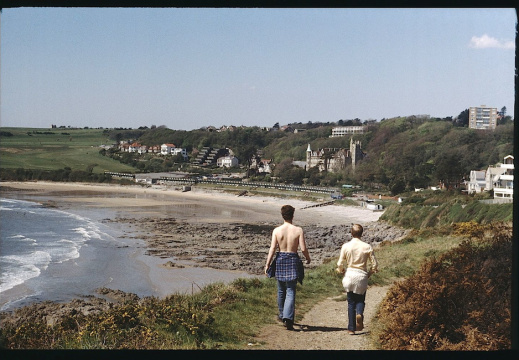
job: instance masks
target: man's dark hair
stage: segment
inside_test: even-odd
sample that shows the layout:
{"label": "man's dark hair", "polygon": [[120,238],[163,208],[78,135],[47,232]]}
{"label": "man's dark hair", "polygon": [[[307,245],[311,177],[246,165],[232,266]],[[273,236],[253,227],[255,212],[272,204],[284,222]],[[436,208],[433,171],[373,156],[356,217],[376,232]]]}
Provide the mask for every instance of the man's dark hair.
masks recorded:
{"label": "man's dark hair", "polygon": [[351,233],[354,238],[359,238],[362,236],[363,232],[363,227],[359,224],[354,224],[351,229]]}
{"label": "man's dark hair", "polygon": [[290,221],[293,219],[295,208],[290,205],[283,205],[281,209],[281,214],[284,220],[286,220]]}

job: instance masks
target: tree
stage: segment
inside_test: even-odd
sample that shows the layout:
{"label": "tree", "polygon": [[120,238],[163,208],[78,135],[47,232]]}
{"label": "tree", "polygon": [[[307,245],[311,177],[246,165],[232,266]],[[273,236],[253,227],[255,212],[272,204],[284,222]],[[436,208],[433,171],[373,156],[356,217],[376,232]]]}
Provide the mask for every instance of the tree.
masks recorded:
{"label": "tree", "polygon": [[390,190],[392,195],[396,195],[401,193],[405,190],[406,186],[405,182],[401,179],[394,179],[390,182],[389,187]]}
{"label": "tree", "polygon": [[[239,146],[234,149],[233,150],[240,161],[243,162],[247,164],[247,178],[249,175],[249,173],[252,162],[257,156],[257,149],[254,144],[248,144],[246,143]],[[256,163],[258,163],[257,159],[256,159]]]}
{"label": "tree", "polygon": [[174,163],[181,163],[186,162],[186,160],[183,155],[179,153],[179,154],[173,156],[171,159]]}
{"label": "tree", "polygon": [[439,181],[445,185],[447,189],[454,187],[458,187],[463,176],[464,172],[462,169],[462,164],[460,160],[461,156],[457,151],[453,150],[448,152],[439,154],[435,160],[435,167],[434,174]]}
{"label": "tree", "polygon": [[289,184],[301,185],[305,176],[305,170],[299,167],[292,164],[292,159],[287,158],[277,164],[274,170],[274,176],[276,176],[280,182],[284,183]]}
{"label": "tree", "polygon": [[287,184],[303,185],[302,184],[305,177],[305,170],[297,166],[293,165],[291,159],[286,159],[276,166],[274,173],[278,178],[280,182]]}
{"label": "tree", "polygon": [[306,174],[307,178],[307,184],[316,186],[319,185],[320,185],[321,179],[322,177],[317,166],[315,166],[307,170]]}
{"label": "tree", "polygon": [[457,126],[462,127],[468,126],[469,122],[469,109],[466,109],[460,113],[457,118],[455,122],[456,127]]}
{"label": "tree", "polygon": [[513,118],[512,120],[511,116],[504,116],[498,120],[498,125],[504,125],[508,124],[513,123]]}

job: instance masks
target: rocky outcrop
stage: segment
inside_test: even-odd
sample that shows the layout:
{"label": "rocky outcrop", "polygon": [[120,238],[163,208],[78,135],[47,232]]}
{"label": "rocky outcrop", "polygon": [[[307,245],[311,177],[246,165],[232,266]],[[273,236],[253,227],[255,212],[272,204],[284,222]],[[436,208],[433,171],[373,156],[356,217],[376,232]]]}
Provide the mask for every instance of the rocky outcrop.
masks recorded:
{"label": "rocky outcrop", "polygon": [[[209,267],[217,269],[238,270],[258,275],[263,273],[266,257],[270,246],[272,230],[280,223],[267,223],[259,224],[237,223],[226,224],[214,223],[203,223],[203,224],[184,222],[169,218],[119,219],[106,221],[120,221],[138,225],[140,233],[131,232],[133,236],[144,239],[147,243],[147,254],[163,258],[175,258],[179,261],[188,261],[195,264],[193,266]],[[343,244],[351,239],[351,225],[320,226],[304,226],[305,238],[313,262],[307,267],[311,268],[322,264],[326,259],[339,256],[339,250]],[[365,225],[365,231],[362,239],[374,246],[386,241],[394,241],[403,238],[410,230],[397,228],[381,222],[372,222]],[[177,262],[169,261],[162,266],[170,268],[183,266]]]}
{"label": "rocky outcrop", "polygon": [[79,299],[75,299],[69,302],[64,303],[60,303],[48,301],[32,304],[15,310],[11,312],[4,312],[0,313],[0,327],[8,323],[17,327],[23,324],[43,322],[50,326],[54,325],[66,317],[86,316],[99,313],[129,301],[139,301],[140,299],[136,294],[128,293],[122,291],[105,288],[100,288],[95,291],[103,297],[89,296]]}

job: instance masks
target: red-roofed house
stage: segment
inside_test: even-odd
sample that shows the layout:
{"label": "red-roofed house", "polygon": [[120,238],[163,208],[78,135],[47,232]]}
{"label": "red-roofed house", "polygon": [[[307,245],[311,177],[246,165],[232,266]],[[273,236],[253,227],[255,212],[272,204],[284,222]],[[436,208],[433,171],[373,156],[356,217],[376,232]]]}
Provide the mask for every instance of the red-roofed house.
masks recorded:
{"label": "red-roofed house", "polygon": [[161,153],[162,155],[166,155],[171,154],[173,148],[174,149],[176,146],[174,144],[170,143],[166,143],[161,145]]}

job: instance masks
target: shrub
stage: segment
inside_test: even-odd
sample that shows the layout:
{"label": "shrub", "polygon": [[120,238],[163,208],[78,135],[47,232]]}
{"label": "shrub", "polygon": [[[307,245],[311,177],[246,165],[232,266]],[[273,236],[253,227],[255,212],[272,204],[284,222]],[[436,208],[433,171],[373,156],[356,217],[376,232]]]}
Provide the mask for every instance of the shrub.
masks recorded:
{"label": "shrub", "polygon": [[512,240],[511,227],[500,224],[482,226],[475,223],[466,223],[458,225],[455,231],[468,231],[471,239],[465,241],[457,248],[438,258],[430,260],[423,265],[420,271],[392,288],[381,305],[380,314],[385,328],[379,336],[383,349],[400,350],[503,350],[511,348],[511,296]]}

